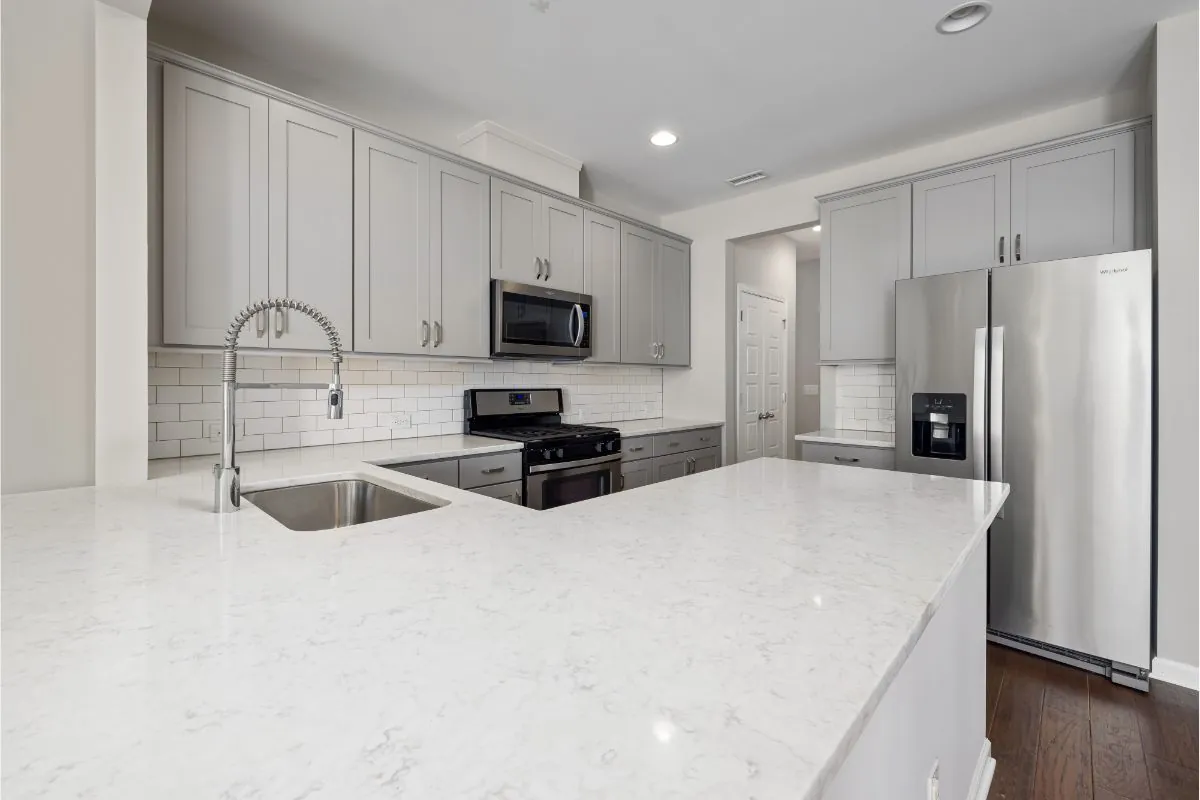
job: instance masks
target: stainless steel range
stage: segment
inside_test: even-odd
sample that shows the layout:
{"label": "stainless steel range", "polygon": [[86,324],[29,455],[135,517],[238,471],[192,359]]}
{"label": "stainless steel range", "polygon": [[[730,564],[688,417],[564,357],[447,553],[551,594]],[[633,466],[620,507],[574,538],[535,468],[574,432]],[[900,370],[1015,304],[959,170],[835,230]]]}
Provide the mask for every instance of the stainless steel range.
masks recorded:
{"label": "stainless steel range", "polygon": [[523,443],[523,475],[525,506],[536,509],[547,509],[619,491],[621,443],[619,430],[610,428],[562,423],[563,401],[561,389],[472,389],[466,391],[467,429],[470,434],[519,442]]}

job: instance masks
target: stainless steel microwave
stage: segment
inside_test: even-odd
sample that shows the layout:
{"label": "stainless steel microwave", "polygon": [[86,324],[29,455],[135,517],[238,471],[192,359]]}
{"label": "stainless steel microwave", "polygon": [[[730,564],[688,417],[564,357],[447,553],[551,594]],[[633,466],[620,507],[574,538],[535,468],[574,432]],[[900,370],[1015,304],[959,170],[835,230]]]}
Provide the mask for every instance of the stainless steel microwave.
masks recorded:
{"label": "stainless steel microwave", "polygon": [[590,334],[592,298],[588,295],[500,280],[492,280],[492,312],[491,353],[493,357],[526,358],[540,358],[558,360],[582,359],[591,356]]}

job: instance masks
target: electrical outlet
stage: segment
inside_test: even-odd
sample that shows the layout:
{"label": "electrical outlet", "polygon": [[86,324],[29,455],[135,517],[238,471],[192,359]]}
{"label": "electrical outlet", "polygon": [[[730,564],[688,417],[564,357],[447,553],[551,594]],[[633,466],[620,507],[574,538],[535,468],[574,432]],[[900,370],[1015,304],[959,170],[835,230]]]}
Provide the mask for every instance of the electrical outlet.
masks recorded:
{"label": "electrical outlet", "polygon": [[807,385],[807,384],[803,386],[803,394],[809,396],[815,396],[819,394],[819,385]]}
{"label": "electrical outlet", "polygon": [[939,762],[935,758],[928,780],[928,800],[940,800],[940,787]]}
{"label": "electrical outlet", "polygon": [[205,438],[211,441],[220,441],[221,439],[222,422],[211,421],[205,423]]}
{"label": "electrical outlet", "polygon": [[411,426],[411,417],[408,413],[398,412],[387,416],[388,426],[393,429],[409,429]]}

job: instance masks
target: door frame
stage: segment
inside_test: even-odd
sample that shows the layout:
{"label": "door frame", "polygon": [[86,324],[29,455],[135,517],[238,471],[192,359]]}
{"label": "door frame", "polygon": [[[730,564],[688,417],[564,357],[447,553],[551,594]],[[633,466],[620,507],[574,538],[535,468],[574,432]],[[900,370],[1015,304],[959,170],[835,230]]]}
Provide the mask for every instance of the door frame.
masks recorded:
{"label": "door frame", "polygon": [[789,445],[793,424],[790,411],[789,383],[791,378],[789,331],[786,327],[789,305],[786,299],[763,291],[749,284],[738,282],[736,286],[735,323],[735,341],[736,357],[734,365],[735,373],[733,377],[736,399],[735,418],[739,423],[734,426],[732,442],[732,457],[726,459],[726,463],[738,463],[740,451],[739,441],[740,420],[743,412],[744,397],[740,383],[743,363],[743,347],[740,315],[743,295],[750,295],[783,304],[785,311],[785,329],[783,339],[783,357],[782,374],[784,387],[782,405],[785,414],[783,451],[786,458],[790,458],[792,449]]}

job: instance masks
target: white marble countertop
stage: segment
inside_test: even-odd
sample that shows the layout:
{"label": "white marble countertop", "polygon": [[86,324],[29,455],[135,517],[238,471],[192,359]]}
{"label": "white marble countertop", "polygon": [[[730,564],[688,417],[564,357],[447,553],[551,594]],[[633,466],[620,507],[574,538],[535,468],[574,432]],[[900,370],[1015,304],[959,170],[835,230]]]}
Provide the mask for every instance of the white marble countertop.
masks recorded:
{"label": "white marble countertop", "polygon": [[691,420],[676,418],[658,418],[607,423],[596,423],[601,426],[617,428],[621,433],[623,437],[633,437],[712,427],[720,427],[724,425],[723,421],[706,420]]}
{"label": "white marble countertop", "polygon": [[891,433],[837,429],[822,429],[820,430],[796,435],[794,440],[802,442],[849,445],[864,447],[886,448],[891,449],[895,447],[895,435]]}
{"label": "white marble countertop", "polygon": [[197,471],[123,488],[85,488],[3,497],[3,795],[51,797],[443,798],[696,797],[816,798],[832,778],[1008,492],[1004,485],[766,458],[539,513],[358,462],[243,464],[245,489],[354,474],[451,501],[445,508],[330,532],[292,533],[250,505],[227,517],[210,513],[212,475]]}
{"label": "white marble countertop", "polygon": [[[305,463],[317,468],[334,461],[354,460],[376,464],[395,464],[464,457],[523,449],[521,443],[470,435],[442,435],[403,439],[262,451],[238,452],[236,462],[244,468]],[[156,478],[187,472],[210,470],[219,457],[212,455],[182,458],[149,460],[149,478]]]}

